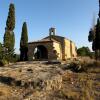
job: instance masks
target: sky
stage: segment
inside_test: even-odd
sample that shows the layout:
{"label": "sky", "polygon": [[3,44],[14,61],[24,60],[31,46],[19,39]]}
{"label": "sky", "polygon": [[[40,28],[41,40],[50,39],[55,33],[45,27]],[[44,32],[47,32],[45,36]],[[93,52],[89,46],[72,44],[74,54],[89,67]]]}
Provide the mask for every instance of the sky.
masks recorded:
{"label": "sky", "polygon": [[15,27],[14,31],[15,35],[15,52],[18,53],[19,53],[19,48],[21,34],[23,22],[27,22],[28,34],[28,41],[34,41],[39,40],[49,35],[49,28],[54,27],[55,27],[57,32],[56,34],[62,36],[63,36],[74,41],[77,47],[78,48],[84,46],[89,46],[87,47],[91,48],[91,43],[88,42],[88,33],[93,24],[93,16],[95,16],[95,23],[98,16],[98,0],[0,0],[0,42],[3,43],[3,38],[5,30],[9,7],[10,3],[14,3],[15,7],[16,24]]}

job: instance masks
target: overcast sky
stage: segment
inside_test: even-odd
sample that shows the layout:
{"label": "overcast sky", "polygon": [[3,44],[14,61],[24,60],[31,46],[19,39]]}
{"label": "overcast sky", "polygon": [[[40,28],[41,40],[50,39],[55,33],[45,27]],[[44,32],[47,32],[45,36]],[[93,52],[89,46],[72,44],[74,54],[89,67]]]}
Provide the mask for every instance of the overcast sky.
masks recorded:
{"label": "overcast sky", "polygon": [[0,0],[0,43],[1,41],[2,43],[5,30],[6,22],[8,14],[9,5],[10,3],[14,3],[15,5],[16,23],[15,29],[14,30],[16,41],[15,45],[16,51],[18,54],[19,52],[19,46],[21,33],[22,27],[23,22],[26,21],[27,23],[28,31],[29,41],[35,41],[40,39],[48,35],[50,26],[51,27],[55,27],[57,31],[57,35],[63,36],[68,38],[75,42],[77,47],[85,46],[89,46],[91,49],[91,45],[88,41],[88,32],[92,25],[93,21],[93,17],[94,15],[96,19],[97,18],[98,10],[98,0]]}

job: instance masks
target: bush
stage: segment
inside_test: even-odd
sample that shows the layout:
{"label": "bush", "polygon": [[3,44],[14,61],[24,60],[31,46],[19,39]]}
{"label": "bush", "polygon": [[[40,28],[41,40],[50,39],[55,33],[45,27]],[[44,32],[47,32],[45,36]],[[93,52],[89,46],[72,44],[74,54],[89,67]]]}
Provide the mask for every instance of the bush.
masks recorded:
{"label": "bush", "polygon": [[81,72],[85,71],[85,70],[81,63],[72,62],[68,67],[68,69],[69,69],[74,72]]}
{"label": "bush", "polygon": [[80,72],[93,73],[100,73],[100,61],[96,61],[87,57],[83,57],[82,59],[81,57],[81,60],[77,62],[71,62],[67,67],[67,69],[69,69],[74,72]]}
{"label": "bush", "polygon": [[10,60],[11,63],[14,63],[19,61],[20,60],[20,56],[18,54],[14,54],[13,56],[12,54],[12,58]]}
{"label": "bush", "polygon": [[8,62],[13,63],[20,61],[19,60],[19,55],[17,54],[12,54],[14,55],[9,55],[5,56],[5,58]]}
{"label": "bush", "polygon": [[0,60],[0,66],[4,66],[4,65],[8,64],[8,61],[4,59]]}
{"label": "bush", "polygon": [[85,46],[82,47],[78,49],[77,50],[78,57],[79,56],[85,57],[83,56],[88,56],[92,58],[94,57],[94,52],[91,52],[89,48],[87,47],[83,47]]}

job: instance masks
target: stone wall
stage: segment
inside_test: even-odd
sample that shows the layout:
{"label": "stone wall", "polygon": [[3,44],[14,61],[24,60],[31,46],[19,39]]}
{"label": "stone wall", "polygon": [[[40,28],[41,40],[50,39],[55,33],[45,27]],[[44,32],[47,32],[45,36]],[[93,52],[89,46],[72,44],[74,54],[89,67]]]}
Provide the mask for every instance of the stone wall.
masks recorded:
{"label": "stone wall", "polygon": [[59,39],[59,41],[57,41],[58,38],[56,37],[57,38],[56,41],[55,40],[47,41],[42,41],[32,42],[28,44],[28,54],[29,60],[33,60],[34,51],[37,46],[41,45],[45,47],[47,49],[48,53],[48,60],[49,60],[52,59],[50,60],[56,59],[65,60],[69,58],[76,57],[77,56],[76,47],[74,43],[74,42],[71,41],[71,40],[63,38],[59,38]]}
{"label": "stone wall", "polygon": [[75,57],[77,56],[75,43],[67,39],[63,40],[65,41],[65,59]]}
{"label": "stone wall", "polygon": [[75,43],[72,42],[72,57],[77,57],[77,53]]}
{"label": "stone wall", "polygon": [[45,47],[47,49],[48,53],[48,59],[54,59],[54,54],[53,49],[54,51],[53,45],[53,41],[45,41],[43,42],[33,42],[28,44],[28,54],[29,60],[33,60],[34,51],[37,46],[41,45]]}
{"label": "stone wall", "polygon": [[62,59],[62,55],[61,44],[60,44],[57,42],[53,42],[53,47],[56,52],[57,52],[57,57],[58,55],[57,59]]}
{"label": "stone wall", "polygon": [[65,59],[70,58],[71,58],[71,55],[70,51],[71,47],[70,46],[70,40],[65,39],[64,42],[65,40]]}

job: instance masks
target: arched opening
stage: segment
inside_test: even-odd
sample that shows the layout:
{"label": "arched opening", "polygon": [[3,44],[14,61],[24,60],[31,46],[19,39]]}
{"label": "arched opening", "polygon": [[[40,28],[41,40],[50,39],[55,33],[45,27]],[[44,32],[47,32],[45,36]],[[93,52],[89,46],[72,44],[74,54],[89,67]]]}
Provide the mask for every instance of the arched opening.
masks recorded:
{"label": "arched opening", "polygon": [[34,50],[34,59],[43,60],[44,59],[48,59],[48,51],[46,47],[42,45],[38,45]]}

